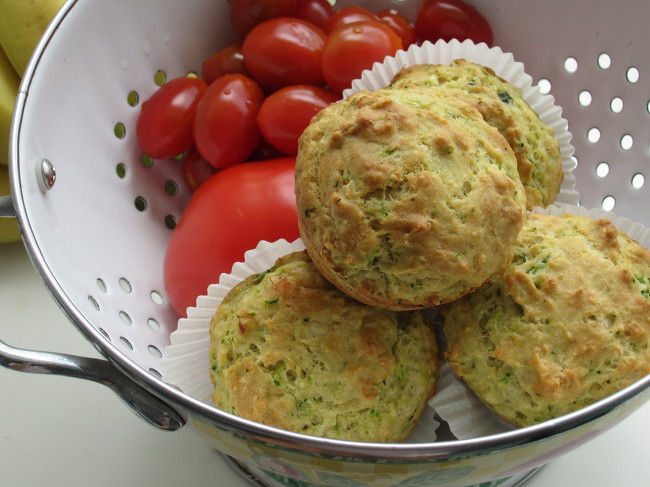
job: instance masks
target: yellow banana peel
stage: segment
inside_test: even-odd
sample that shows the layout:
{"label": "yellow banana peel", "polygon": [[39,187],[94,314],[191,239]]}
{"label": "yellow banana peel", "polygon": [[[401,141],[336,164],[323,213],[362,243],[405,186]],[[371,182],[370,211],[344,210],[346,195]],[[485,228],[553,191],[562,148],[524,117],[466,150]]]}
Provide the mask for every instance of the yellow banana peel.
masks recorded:
{"label": "yellow banana peel", "polygon": [[0,0],[0,43],[11,63],[19,76],[23,75],[33,52],[46,29],[66,0]]}
{"label": "yellow banana peel", "polygon": [[[21,236],[18,224],[16,218],[4,217],[0,217],[0,243],[16,242],[21,240]],[[12,194],[10,192],[8,168],[4,166],[0,166],[0,197]]]}
{"label": "yellow banana peel", "polygon": [[[9,133],[12,115],[21,78],[37,45],[53,18],[63,5],[66,0],[0,0],[0,197],[11,195],[7,165],[8,155]],[[13,242],[21,240],[21,236],[18,224],[15,218],[0,217],[0,243]]]}
{"label": "yellow banana peel", "polygon": [[20,80],[2,49],[0,49],[0,165],[7,165],[8,159],[8,152],[9,136],[11,120],[15,102],[19,87]]}

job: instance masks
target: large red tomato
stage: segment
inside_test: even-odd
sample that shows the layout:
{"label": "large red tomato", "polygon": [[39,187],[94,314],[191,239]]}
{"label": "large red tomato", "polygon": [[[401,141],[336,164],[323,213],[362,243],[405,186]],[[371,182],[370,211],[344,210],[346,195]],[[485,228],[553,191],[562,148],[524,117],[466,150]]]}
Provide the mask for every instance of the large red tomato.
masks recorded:
{"label": "large red tomato", "polygon": [[323,50],[321,66],[325,80],[332,90],[339,93],[350,87],[352,81],[360,77],[363,70],[371,68],[375,62],[382,62],[386,56],[393,56],[402,46],[401,38],[389,27],[377,19],[376,21],[362,21],[344,25],[334,30],[329,36]]}
{"label": "large red tomato", "polygon": [[201,156],[216,168],[224,168],[242,162],[252,153],[259,143],[261,136],[256,120],[257,114],[264,97],[262,90],[255,81],[241,74],[227,74],[214,81],[208,88],[198,104],[194,120],[193,131],[196,147]]}
{"label": "large red tomato", "polygon": [[454,38],[461,40],[470,39],[476,43],[483,42],[492,46],[493,38],[493,32],[488,22],[475,7],[461,0],[425,0],[418,14],[415,26],[419,40],[429,40],[434,42],[440,39],[448,41]]}
{"label": "large red tomato", "polygon": [[266,21],[256,26],[246,37],[243,42],[242,51],[244,58],[244,65],[252,77],[263,87],[269,90],[276,90],[285,86],[297,84],[308,84],[319,85],[323,83],[320,67],[321,55],[326,37],[322,29],[308,22],[296,18],[286,17],[281,17]]}
{"label": "large red tomato", "polygon": [[139,145],[143,152],[154,158],[169,158],[177,156],[188,150],[193,146],[192,125],[198,103],[208,86],[204,81],[194,78],[183,77],[171,80],[158,89],[149,99],[144,102],[136,124],[136,137]]}
{"label": "large red tomato", "polygon": [[258,124],[265,140],[286,154],[296,155],[298,151],[298,139],[309,124],[312,118],[321,110],[339,99],[339,95],[329,90],[311,85],[293,85],[281,89],[268,96],[262,104],[257,118]]}
{"label": "large red tomato", "polygon": [[292,241],[299,237],[294,188],[295,158],[283,158],[268,161],[248,162],[219,171],[199,187],[192,197],[173,231],[167,247],[164,262],[164,284],[172,306],[180,316],[185,316],[187,307],[195,306],[197,296],[206,294],[208,285],[218,282],[221,273],[229,273],[234,262],[243,260],[245,251],[256,247],[261,240],[274,241],[282,238]]}

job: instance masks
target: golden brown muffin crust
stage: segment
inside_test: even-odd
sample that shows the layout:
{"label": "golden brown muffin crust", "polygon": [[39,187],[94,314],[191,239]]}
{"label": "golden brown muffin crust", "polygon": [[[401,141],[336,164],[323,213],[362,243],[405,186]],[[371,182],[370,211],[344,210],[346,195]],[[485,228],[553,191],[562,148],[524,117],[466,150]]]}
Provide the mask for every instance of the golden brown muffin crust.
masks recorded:
{"label": "golden brown muffin crust", "polygon": [[462,377],[484,402],[507,421],[519,426],[533,424],[566,414],[604,398],[650,374],[650,252],[621,232],[608,220],[597,220],[571,215],[561,217],[531,214],[521,233],[512,264],[502,276],[497,277],[471,295],[441,308],[445,320],[444,329],[447,342],[447,356],[453,370]]}
{"label": "golden brown muffin crust", "polygon": [[465,103],[416,93],[381,90],[376,92],[361,92],[320,112],[301,137],[296,167],[296,193],[301,235],[310,254],[319,270],[340,289],[365,303],[399,310],[426,307],[453,300],[479,286],[493,274],[509,265],[512,246],[523,221],[525,196],[517,174],[515,156],[501,135],[483,121],[479,113]]}
{"label": "golden brown muffin crust", "polygon": [[559,143],[552,128],[544,124],[537,114],[524,99],[519,88],[496,75],[492,69],[460,58],[449,65],[436,65],[420,64],[407,67],[400,71],[392,80],[391,88],[402,90],[444,90],[447,96],[457,98],[471,105],[480,112],[487,123],[498,130],[505,138],[513,150],[517,159],[519,175],[526,191],[529,210],[538,205],[545,207],[554,202],[564,178]]}
{"label": "golden brown muffin crust", "polygon": [[305,252],[296,252],[282,258],[267,272],[249,277],[228,293],[212,320],[210,354],[212,380],[215,387],[213,399],[216,406],[228,412],[265,424],[305,434],[356,441],[393,442],[402,440],[411,432],[434,390],[438,368],[437,339],[420,312],[395,312],[364,305],[343,294],[320,275]]}

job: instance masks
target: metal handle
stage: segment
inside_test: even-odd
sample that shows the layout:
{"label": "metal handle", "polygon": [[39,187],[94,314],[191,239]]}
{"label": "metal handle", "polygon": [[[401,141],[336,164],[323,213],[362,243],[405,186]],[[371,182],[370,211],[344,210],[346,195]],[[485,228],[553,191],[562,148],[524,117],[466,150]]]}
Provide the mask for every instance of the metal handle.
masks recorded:
{"label": "metal handle", "polygon": [[113,364],[104,360],[64,354],[58,354],[14,348],[0,340],[0,365],[16,371],[32,373],[60,375],[90,380],[105,385],[111,389],[142,419],[154,426],[163,430],[174,431],[185,425],[185,419],[168,405],[129,379]]}

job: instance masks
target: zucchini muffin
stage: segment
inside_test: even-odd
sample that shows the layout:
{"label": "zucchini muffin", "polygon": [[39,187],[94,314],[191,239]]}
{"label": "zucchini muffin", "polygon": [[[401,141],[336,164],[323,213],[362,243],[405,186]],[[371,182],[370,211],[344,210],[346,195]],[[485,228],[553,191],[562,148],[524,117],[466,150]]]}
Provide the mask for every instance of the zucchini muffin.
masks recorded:
{"label": "zucchini muffin", "polygon": [[494,70],[465,60],[456,60],[452,65],[416,65],[405,68],[394,77],[391,84],[392,89],[425,90],[432,88],[444,88],[449,96],[456,97],[469,103],[481,113],[486,122],[497,129],[505,138],[513,150],[517,159],[519,175],[525,189],[529,209],[538,206],[545,207],[554,202],[559,191],[564,177],[559,144],[553,129],[542,122],[538,115],[523,98],[519,88],[495,75]]}
{"label": "zucchini muffin", "polygon": [[511,267],[472,294],[441,308],[447,345],[446,355],[454,372],[463,379],[484,403],[505,420],[517,426],[531,425],[564,415],[600,400],[630,385],[650,373],[650,252],[615,227],[609,220],[597,220],[575,215],[556,216],[531,214],[522,230]]}
{"label": "zucchini muffin", "polygon": [[216,406],[225,411],[255,421],[280,428],[310,435],[364,442],[397,442],[408,436],[418,420],[428,399],[433,395],[438,371],[438,350],[435,336],[419,311],[399,313],[362,304],[342,293],[323,278],[310,260],[306,251],[282,256],[268,272],[250,276],[227,294],[212,320],[210,354],[212,381],[215,387],[213,399]]}
{"label": "zucchini muffin", "polygon": [[483,120],[477,111],[464,102],[407,90],[361,91],[319,112],[300,138],[296,167],[296,196],[300,232],[310,256],[323,275],[344,292],[367,304],[398,310],[423,308],[454,300],[480,286],[494,274],[506,268],[511,260],[513,247],[524,218],[526,197],[517,172],[514,154],[504,138]]}

